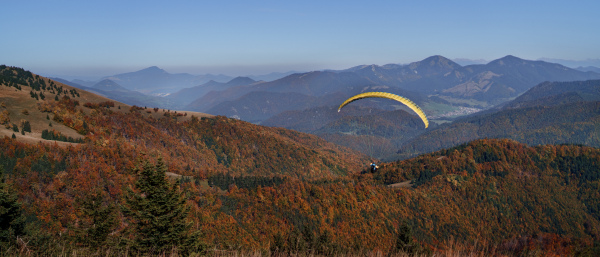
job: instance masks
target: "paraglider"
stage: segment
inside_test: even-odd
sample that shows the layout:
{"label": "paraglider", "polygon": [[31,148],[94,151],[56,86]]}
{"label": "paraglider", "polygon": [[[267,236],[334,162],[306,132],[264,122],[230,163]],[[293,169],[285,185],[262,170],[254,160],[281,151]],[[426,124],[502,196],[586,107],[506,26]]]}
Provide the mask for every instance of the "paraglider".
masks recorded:
{"label": "paraglider", "polygon": [[377,165],[373,162],[371,162],[370,167],[370,171],[371,173],[375,173],[379,167],[378,165]]}
{"label": "paraglider", "polygon": [[415,103],[408,99],[394,94],[383,92],[365,92],[367,93],[362,93],[349,98],[340,105],[338,109],[338,113],[346,105],[354,101],[365,98],[376,97],[381,98],[385,98],[398,101],[409,107],[411,109],[421,118],[425,125],[425,128],[428,128],[429,122],[426,116],[422,110]]}

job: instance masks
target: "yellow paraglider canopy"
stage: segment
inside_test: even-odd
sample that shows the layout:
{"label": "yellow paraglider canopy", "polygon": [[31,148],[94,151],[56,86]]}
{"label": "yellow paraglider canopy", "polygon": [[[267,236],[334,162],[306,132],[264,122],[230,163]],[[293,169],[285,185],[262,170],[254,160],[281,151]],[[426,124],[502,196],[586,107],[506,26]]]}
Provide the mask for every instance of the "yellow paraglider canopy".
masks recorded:
{"label": "yellow paraglider canopy", "polygon": [[362,93],[354,96],[348,99],[341,104],[338,109],[338,112],[346,105],[354,101],[365,98],[376,97],[381,98],[385,98],[398,101],[404,104],[414,111],[422,120],[425,124],[425,128],[428,128],[429,122],[426,116],[420,107],[410,100],[404,97],[399,96],[394,94],[383,92],[365,92],[367,93]]}

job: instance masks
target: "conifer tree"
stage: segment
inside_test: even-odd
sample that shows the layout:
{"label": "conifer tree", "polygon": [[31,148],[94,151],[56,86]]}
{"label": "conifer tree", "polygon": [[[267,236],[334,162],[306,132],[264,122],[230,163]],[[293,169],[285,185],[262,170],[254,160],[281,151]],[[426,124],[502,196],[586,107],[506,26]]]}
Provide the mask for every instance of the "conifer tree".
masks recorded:
{"label": "conifer tree", "polygon": [[30,132],[31,134],[31,126],[29,121],[24,120],[21,122],[22,130],[26,132]]}
{"label": "conifer tree", "polygon": [[187,221],[190,208],[187,206],[182,194],[178,192],[178,186],[167,181],[165,173],[168,170],[160,157],[155,166],[145,160],[142,169],[136,168],[138,176],[134,189],[129,188],[127,192],[126,204],[123,208],[124,213],[133,227],[134,239],[133,246],[137,251],[156,254],[169,252],[175,249],[180,253],[200,252],[204,250],[202,245],[198,242],[199,231],[192,231],[192,223]]}
{"label": "conifer tree", "polygon": [[397,234],[394,250],[396,252],[401,252],[409,254],[414,254],[414,255],[418,254],[427,253],[427,250],[422,247],[413,237],[413,231],[411,227],[406,223],[402,223],[398,229]]}
{"label": "conifer tree", "polygon": [[25,220],[21,210],[21,206],[14,191],[10,189],[9,185],[5,183],[3,166],[0,166],[0,249],[7,249],[12,244],[16,244],[16,237],[24,234],[25,224]]}
{"label": "conifer tree", "polygon": [[107,240],[108,236],[115,228],[117,224],[116,210],[115,205],[110,203],[106,204],[101,191],[92,194],[80,200],[81,210],[87,219],[82,220],[80,226],[76,231],[78,234],[78,240],[84,244],[95,248],[104,245]]}

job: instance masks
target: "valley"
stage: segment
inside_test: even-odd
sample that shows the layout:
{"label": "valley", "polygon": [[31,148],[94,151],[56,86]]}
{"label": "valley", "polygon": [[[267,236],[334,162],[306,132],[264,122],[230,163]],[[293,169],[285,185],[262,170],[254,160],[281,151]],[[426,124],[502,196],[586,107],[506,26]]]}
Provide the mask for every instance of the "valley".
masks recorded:
{"label": "valley", "polygon": [[[339,131],[334,135],[324,135],[320,128],[333,125],[328,123],[337,122],[342,116],[331,113],[324,121],[309,113],[325,108],[334,108],[350,96],[367,91],[382,91],[396,94],[412,100],[422,108],[432,122],[438,125],[447,124],[457,119],[502,106],[543,82],[580,81],[600,79],[600,74],[568,68],[559,64],[540,61],[530,61],[509,55],[485,64],[474,64],[462,66],[442,56],[431,56],[421,61],[403,65],[394,64],[382,65],[364,65],[342,70],[329,70],[290,74],[268,81],[242,77],[233,78],[226,82],[209,81],[202,84],[179,90],[174,88],[164,97],[143,94],[139,91],[106,91],[96,88],[91,90],[102,95],[132,105],[191,111],[224,116],[264,125],[292,129],[321,136],[353,148],[376,159],[389,160],[400,158],[393,149],[402,148],[410,139],[382,135],[368,129],[357,133],[349,131]],[[104,79],[115,84],[123,83],[130,90],[140,89],[151,80],[154,88],[162,87],[166,90],[175,84],[183,85],[183,75],[170,74],[156,66],[141,71],[110,76]],[[386,111],[402,110],[411,113],[409,109],[400,104],[374,99],[354,103],[362,108],[370,108],[369,112],[379,113]],[[374,137],[377,141],[392,145],[374,155],[351,141],[363,141],[355,136]],[[202,83],[188,74],[186,83]],[[418,130],[411,137],[417,136],[425,130]],[[308,129],[306,122],[317,124]],[[399,119],[397,127],[404,126]],[[311,115],[302,118],[297,115]],[[400,130],[389,134],[399,134]],[[289,123],[296,121],[297,126]]]}
{"label": "valley", "polygon": [[[134,233],[131,215],[116,206],[124,206],[132,188],[137,188],[146,161],[155,166],[164,163],[164,173],[178,190],[190,211],[186,219],[200,235],[196,239],[206,252],[259,250],[267,253],[332,255],[389,253],[408,250],[395,247],[407,237],[412,247],[410,253],[431,254],[466,248],[484,255],[519,255],[534,251],[557,255],[599,251],[595,246],[600,232],[600,153],[598,149],[600,80],[540,83],[494,107],[482,100],[440,96],[436,98],[398,88],[353,87],[349,93],[373,89],[407,93],[428,113],[447,105],[450,112],[431,117],[437,122],[425,130],[421,120],[408,109],[386,100],[366,100],[347,106],[339,113],[335,104],[346,97],[344,93],[323,90],[321,94],[305,95],[315,87],[297,88],[295,95],[279,103],[274,99],[291,94],[259,83],[264,93],[248,93],[249,100],[269,95],[261,101],[275,105],[270,113],[259,102],[249,113],[260,119],[260,125],[219,115],[149,106],[131,105],[33,74],[17,67],[0,66],[1,153],[2,181],[22,206],[23,228],[17,232],[33,243],[16,249],[50,253],[67,250],[81,253],[126,251],[138,245],[118,243]],[[89,230],[96,219],[117,216],[113,223],[103,223],[105,233]],[[275,106],[289,104],[295,99],[314,99],[314,104],[296,105],[296,109],[283,110]],[[41,138],[44,130],[49,130],[77,141],[68,142]],[[84,203],[97,196],[104,214],[89,212]],[[324,76],[335,82],[337,74],[304,74],[315,79]],[[367,172],[367,164],[376,160],[380,167],[376,173]],[[91,237],[92,233],[104,233],[102,237]]]}

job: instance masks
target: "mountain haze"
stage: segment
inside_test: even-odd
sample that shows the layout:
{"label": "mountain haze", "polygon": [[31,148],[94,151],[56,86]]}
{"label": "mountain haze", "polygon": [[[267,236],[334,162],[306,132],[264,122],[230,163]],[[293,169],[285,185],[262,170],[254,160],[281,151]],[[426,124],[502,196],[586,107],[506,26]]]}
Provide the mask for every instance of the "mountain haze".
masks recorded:
{"label": "mountain haze", "polygon": [[508,138],[531,145],[550,144],[580,144],[595,147],[600,147],[600,139],[596,136],[600,131],[600,80],[591,80],[589,81],[563,82],[544,82],[534,87],[519,97],[498,109],[494,109],[462,118],[450,123],[428,130],[401,147],[399,151],[401,159],[419,154],[429,152],[482,138]]}
{"label": "mountain haze", "polygon": [[115,82],[109,79],[105,79],[97,83],[92,87],[95,89],[105,91],[119,91],[123,92],[130,91]]}
{"label": "mountain haze", "polygon": [[155,66],[154,66],[137,71],[119,74],[103,78],[104,79],[109,79],[123,86],[129,90],[142,92],[146,94],[167,93],[173,92],[185,87],[200,84],[205,79],[215,79],[217,80],[222,79],[226,76],[216,76],[212,75],[196,76],[184,73],[180,74],[171,74]]}
{"label": "mountain haze", "polygon": [[580,66],[575,69],[585,72],[589,72],[600,73],[600,68],[593,66],[588,66],[584,67]]}
{"label": "mountain haze", "polygon": [[[211,75],[171,74],[155,66],[137,71],[104,77],[131,91],[113,96],[126,103],[170,109],[179,109],[204,112],[211,112],[216,115],[236,116],[244,120],[259,123],[279,113],[266,103],[278,102],[276,98],[262,99],[262,104],[251,102],[256,96],[244,96],[247,94],[261,92],[303,94],[302,98],[310,98],[344,94],[349,97],[351,94],[363,92],[366,88],[382,91],[396,91],[400,90],[409,95],[425,95],[429,100],[421,100],[422,108],[428,115],[441,116],[457,111],[459,107],[484,109],[512,99],[539,83],[546,81],[577,81],[593,79],[600,79],[600,73],[579,71],[558,64],[541,61],[528,61],[509,55],[485,64],[475,64],[463,66],[442,56],[436,55],[408,64],[362,65],[339,71],[331,70],[296,73],[287,73],[273,74],[273,80],[256,81],[260,76],[234,78],[221,75]],[[301,109],[321,106],[321,101],[313,101],[312,106],[293,104]],[[142,96],[134,92],[155,96],[163,96],[163,99]],[[241,108],[248,108],[242,113],[235,113]],[[81,82],[89,87],[94,87],[87,82]],[[95,88],[106,92],[111,90]],[[282,96],[290,99],[292,95]],[[290,110],[285,107],[282,111]]]}
{"label": "mountain haze", "polygon": [[[556,64],[539,61],[528,61],[510,55],[484,64],[462,66],[442,56],[433,56],[420,61],[405,65],[391,64],[381,66],[375,65],[363,65],[340,71],[322,71],[294,74],[274,81],[241,87],[235,87],[219,92],[212,92],[189,104],[185,109],[209,112],[214,114],[231,115],[231,110],[244,106],[250,109],[246,112],[257,114],[269,107],[247,101],[253,97],[244,97],[244,95],[254,92],[300,93],[306,96],[320,96],[339,93],[349,96],[353,93],[358,93],[368,87],[375,89],[380,86],[383,91],[403,90],[407,94],[429,96],[429,100],[421,101],[425,113],[442,113],[456,108],[451,106],[461,106],[479,108],[487,108],[516,97],[535,85],[545,81],[567,81],[599,79],[600,74],[580,71]],[[262,114],[258,116],[233,114],[244,120],[259,121],[269,117]],[[211,109],[219,104],[219,108]],[[318,107],[314,105],[305,108]],[[270,103],[276,100],[270,99]]]}
{"label": "mountain haze", "polygon": [[174,93],[168,95],[166,98],[175,102],[181,107],[185,106],[202,96],[212,91],[222,91],[234,87],[250,85],[258,82],[248,77],[237,77],[225,83],[217,82],[212,80],[201,85],[196,86],[182,89]]}

